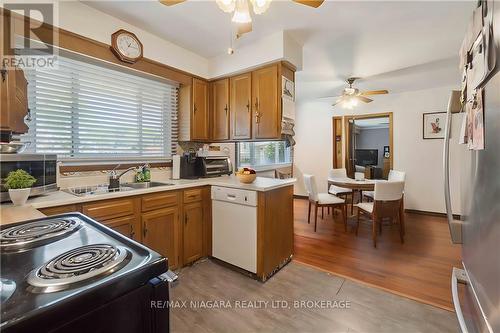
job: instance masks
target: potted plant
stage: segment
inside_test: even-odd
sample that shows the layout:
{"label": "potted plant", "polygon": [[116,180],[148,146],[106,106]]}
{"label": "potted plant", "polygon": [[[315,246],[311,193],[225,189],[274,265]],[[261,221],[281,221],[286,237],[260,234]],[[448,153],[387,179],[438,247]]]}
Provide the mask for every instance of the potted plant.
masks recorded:
{"label": "potted plant", "polygon": [[8,189],[11,200],[15,206],[21,206],[25,205],[30,194],[31,186],[36,182],[35,178],[25,171],[20,169],[9,173],[5,180],[4,187]]}

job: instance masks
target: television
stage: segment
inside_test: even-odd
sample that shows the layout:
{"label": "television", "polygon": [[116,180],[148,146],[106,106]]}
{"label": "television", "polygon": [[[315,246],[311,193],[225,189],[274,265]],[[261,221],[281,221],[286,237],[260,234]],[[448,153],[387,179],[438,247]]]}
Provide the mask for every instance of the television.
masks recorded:
{"label": "television", "polygon": [[378,165],[378,150],[376,149],[356,149],[355,151],[355,155],[356,165],[365,166]]}

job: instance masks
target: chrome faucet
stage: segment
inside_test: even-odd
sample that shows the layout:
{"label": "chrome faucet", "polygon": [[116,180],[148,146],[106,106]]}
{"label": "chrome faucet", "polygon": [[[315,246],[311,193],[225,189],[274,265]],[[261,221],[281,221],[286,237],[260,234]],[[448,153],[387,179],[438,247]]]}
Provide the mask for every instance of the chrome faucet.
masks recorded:
{"label": "chrome faucet", "polygon": [[131,167],[127,169],[119,174],[117,174],[116,169],[121,165],[119,164],[110,172],[109,177],[109,182],[108,189],[118,189],[120,186],[120,178],[126,173],[132,170],[134,170],[137,168],[135,167]]}

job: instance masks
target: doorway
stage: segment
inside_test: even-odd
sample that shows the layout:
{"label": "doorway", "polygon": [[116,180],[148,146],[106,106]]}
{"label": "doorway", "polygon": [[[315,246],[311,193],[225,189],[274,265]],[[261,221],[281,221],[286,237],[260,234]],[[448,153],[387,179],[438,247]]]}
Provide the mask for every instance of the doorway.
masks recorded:
{"label": "doorway", "polygon": [[360,172],[364,174],[366,178],[375,179],[387,179],[389,171],[393,168],[393,118],[392,113],[387,113],[360,115],[350,115],[344,117],[345,139],[344,151],[345,153],[345,166],[349,177],[354,178],[355,172]]}

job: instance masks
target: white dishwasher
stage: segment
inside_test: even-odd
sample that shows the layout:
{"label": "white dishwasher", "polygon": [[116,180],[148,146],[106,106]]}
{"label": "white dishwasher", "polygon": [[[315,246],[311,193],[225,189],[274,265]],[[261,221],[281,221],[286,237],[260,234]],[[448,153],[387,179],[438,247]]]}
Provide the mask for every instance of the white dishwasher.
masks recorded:
{"label": "white dishwasher", "polygon": [[233,265],[244,269],[253,273],[257,272],[257,191],[244,190],[217,186],[212,186],[211,192],[212,204],[212,256]]}

